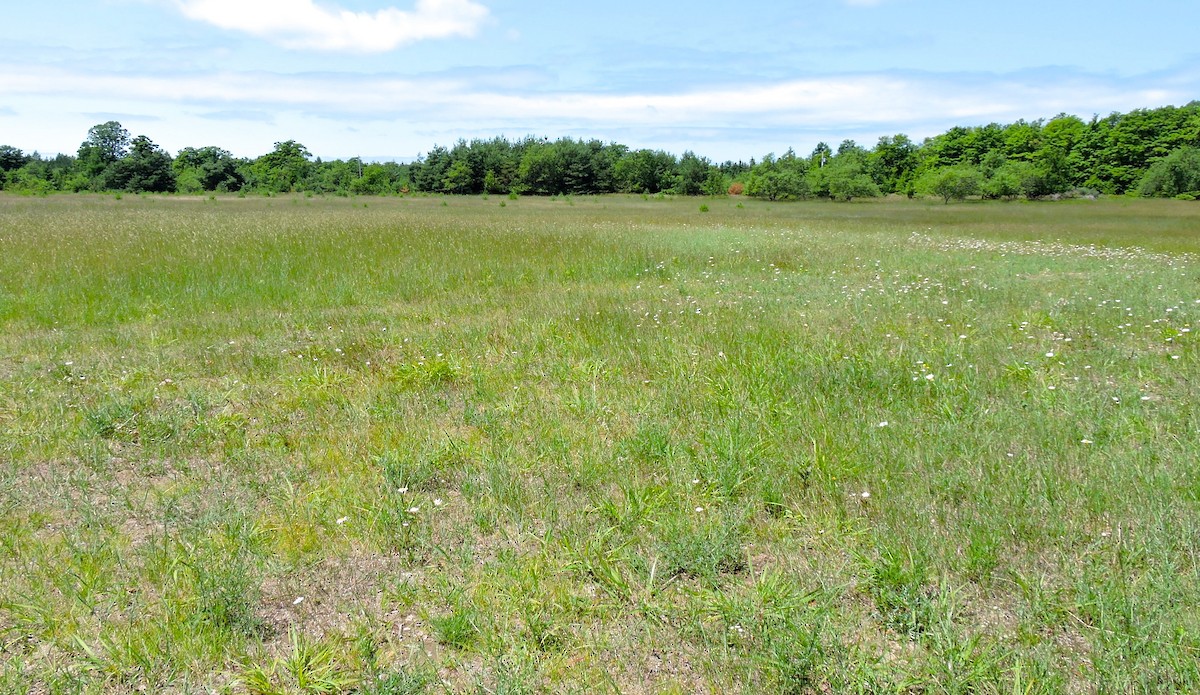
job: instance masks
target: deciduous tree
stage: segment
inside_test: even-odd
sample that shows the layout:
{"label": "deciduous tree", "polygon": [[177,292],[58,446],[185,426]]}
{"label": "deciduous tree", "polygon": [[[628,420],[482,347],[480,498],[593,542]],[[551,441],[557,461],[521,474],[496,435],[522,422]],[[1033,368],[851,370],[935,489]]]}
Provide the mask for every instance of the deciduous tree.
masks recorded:
{"label": "deciduous tree", "polygon": [[1192,198],[1200,197],[1200,147],[1182,147],[1151,165],[1139,185],[1139,192],[1144,196],[1184,196]]}
{"label": "deciduous tree", "polygon": [[969,196],[978,194],[981,190],[982,176],[977,168],[972,166],[960,164],[955,166],[943,167],[929,171],[919,180],[917,186],[920,191],[943,198],[944,203],[948,204],[952,200],[962,200]]}
{"label": "deciduous tree", "polygon": [[102,176],[105,189],[135,192],[173,192],[175,188],[175,179],[171,157],[143,134],[134,138],[126,155],[108,167]]}

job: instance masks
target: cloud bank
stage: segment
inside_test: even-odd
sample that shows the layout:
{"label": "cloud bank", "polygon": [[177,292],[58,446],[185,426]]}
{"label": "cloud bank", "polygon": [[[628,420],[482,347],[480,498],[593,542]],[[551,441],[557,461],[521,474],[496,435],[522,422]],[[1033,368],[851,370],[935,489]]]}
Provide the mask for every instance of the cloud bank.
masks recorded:
{"label": "cloud bank", "polygon": [[202,106],[207,111],[269,113],[288,111],[355,122],[404,119],[450,126],[457,122],[482,120],[501,128],[525,125],[528,131],[556,130],[559,123],[588,124],[603,128],[644,127],[732,128],[739,127],[803,128],[841,126],[909,127],[929,122],[979,125],[989,121],[1048,116],[1064,110],[1083,115],[1187,101],[1198,81],[1177,76],[1119,81],[1085,74],[1025,75],[964,74],[951,76],[921,73],[832,75],[754,84],[717,85],[672,92],[664,91],[618,94],[577,91],[530,91],[498,89],[485,78],[427,78],[380,75],[364,76],[338,73],[276,74],[261,72],[196,73],[191,75],[95,74],[48,67],[13,69],[0,63],[0,93],[29,96],[69,94],[98,101],[118,99],[164,107],[170,104]]}
{"label": "cloud bank", "polygon": [[688,148],[719,160],[740,158],[851,138],[869,146],[878,136],[905,133],[918,140],[953,127],[1039,118],[1065,112],[1083,116],[1189,102],[1200,89],[1200,74],[1191,68],[1124,77],[1057,68],[1000,74],[979,72],[947,74],[907,71],[821,75],[790,79],[715,83],[679,89],[647,88],[631,93],[561,89],[497,82],[492,72],[427,75],[226,71],[173,74],[147,72],[111,73],[0,62],[0,90],[12,110],[39,115],[20,119],[0,113],[12,142],[46,151],[69,151],[94,120],[84,115],[101,110],[146,115],[126,124],[132,131],[145,132],[168,148],[215,143],[242,155],[258,155],[279,139],[299,139],[323,157],[401,153],[408,158],[436,143],[462,138],[524,135],[590,137],[679,152]]}
{"label": "cloud bank", "polygon": [[226,30],[242,32],[272,41],[288,48],[356,52],[385,52],[422,40],[474,36],[489,14],[488,8],[470,0],[418,0],[412,12],[389,8],[372,13],[351,11],[332,6],[319,5],[312,0],[178,0],[177,6],[186,18],[210,24]]}

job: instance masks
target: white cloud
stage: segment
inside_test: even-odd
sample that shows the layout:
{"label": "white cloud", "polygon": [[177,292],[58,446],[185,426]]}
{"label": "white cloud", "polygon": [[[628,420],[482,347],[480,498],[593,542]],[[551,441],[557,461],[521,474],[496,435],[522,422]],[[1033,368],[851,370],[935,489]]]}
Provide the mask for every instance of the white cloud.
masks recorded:
{"label": "white cloud", "polygon": [[[356,120],[407,118],[448,125],[461,121],[487,120],[501,127],[511,123],[526,123],[535,130],[540,122],[568,121],[614,127],[821,127],[876,124],[887,127],[945,121],[974,126],[988,121],[1049,116],[1063,111],[1085,115],[1186,101],[1197,80],[1148,79],[1122,83],[1095,76],[999,76],[983,74],[944,76],[928,74],[866,74],[823,76],[768,83],[702,87],[685,91],[614,94],[605,92],[504,90],[467,77],[420,78],[339,74],[277,74],[258,72],[195,73],[190,75],[94,74],[47,67],[0,65],[0,93],[12,95],[71,95],[97,103],[120,99],[159,105],[192,105],[210,110],[291,110]],[[344,112],[346,103],[355,105],[353,115]]]}
{"label": "white cloud", "polygon": [[1188,102],[1200,88],[1200,75],[1184,71],[1122,78],[1057,70],[1001,75],[977,73],[946,75],[914,73],[833,75],[750,84],[697,86],[689,90],[628,93],[524,90],[512,85],[500,88],[489,74],[424,77],[340,74],[278,74],[263,72],[228,72],[177,74],[114,74],[0,63],[0,94],[26,117],[6,135],[19,147],[70,151],[94,120],[63,122],[52,134],[44,125],[68,115],[107,111],[155,115],[162,120],[135,124],[167,147],[217,143],[241,154],[256,155],[276,139],[297,138],[323,157],[357,153],[416,153],[439,141],[498,135],[588,136],[677,151],[705,146],[707,155],[733,159],[852,136],[868,146],[879,135],[903,132],[917,139],[954,127],[1052,116],[1062,111],[1082,116]]}
{"label": "white cloud", "polygon": [[490,13],[487,8],[471,0],[417,0],[414,11],[387,8],[373,13],[350,11],[333,6],[319,5],[312,0],[176,0],[180,10],[187,18],[208,23],[224,29],[244,32],[276,42],[288,48],[365,52],[384,52],[420,40],[473,36]]}

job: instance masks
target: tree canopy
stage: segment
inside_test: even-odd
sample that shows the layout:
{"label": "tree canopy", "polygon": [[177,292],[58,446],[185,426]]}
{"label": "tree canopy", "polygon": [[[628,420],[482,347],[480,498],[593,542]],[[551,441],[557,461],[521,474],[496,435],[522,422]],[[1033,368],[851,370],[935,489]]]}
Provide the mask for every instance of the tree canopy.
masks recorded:
{"label": "tree canopy", "polygon": [[0,145],[0,188],[26,192],[79,191],[284,193],[298,191],[326,194],[391,194],[412,191],[452,194],[504,194],[568,195],[619,192],[643,194],[722,195],[731,189],[772,201],[818,197],[844,201],[890,194],[937,196],[947,203],[973,196],[996,199],[1057,197],[1066,194],[1127,194],[1187,198],[1200,197],[1200,100],[1187,104],[1083,118],[1062,113],[1050,119],[955,127],[917,143],[903,133],[881,137],[870,150],[849,139],[834,148],[822,141],[806,157],[789,150],[782,155],[718,164],[689,150],[680,155],[597,140],[536,138],[459,140],[451,147],[435,145],[414,163],[371,163],[358,159],[322,161],[295,139],[276,142],[273,150],[253,159],[238,158],[219,146],[185,147],[173,158],[144,135],[132,136],[118,121],[93,125],[75,154],[45,158],[10,145]]}

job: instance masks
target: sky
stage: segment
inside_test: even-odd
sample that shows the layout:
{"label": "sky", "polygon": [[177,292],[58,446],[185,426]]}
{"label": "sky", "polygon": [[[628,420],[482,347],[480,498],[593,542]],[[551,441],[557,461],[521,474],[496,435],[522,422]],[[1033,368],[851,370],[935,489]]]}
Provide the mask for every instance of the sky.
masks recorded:
{"label": "sky", "polygon": [[738,3],[692,0],[539,3],[517,0],[3,0],[0,46],[0,141],[32,153],[74,153],[92,125],[114,119],[173,153],[185,147],[217,146],[252,158],[270,151],[276,141],[297,140],[318,157],[406,161],[462,138],[576,137],[681,153],[690,150],[716,161],[739,160],[850,139],[870,148],[882,136],[904,133],[918,141],[953,127],[1049,118],[1063,112],[1084,117],[1200,100],[1200,1],[1162,0],[1150,6],[1121,0],[799,0]]}

